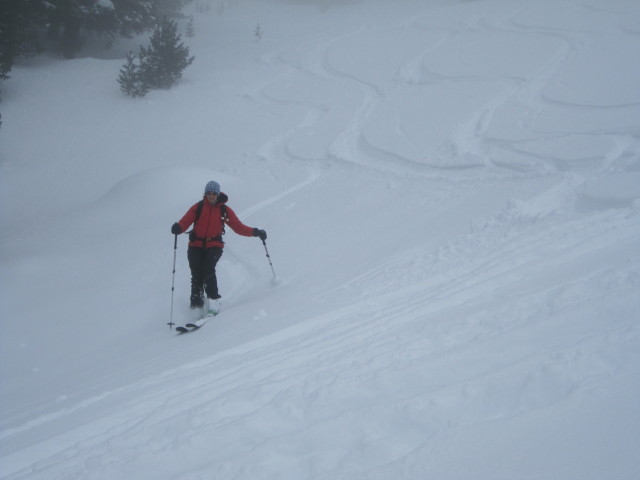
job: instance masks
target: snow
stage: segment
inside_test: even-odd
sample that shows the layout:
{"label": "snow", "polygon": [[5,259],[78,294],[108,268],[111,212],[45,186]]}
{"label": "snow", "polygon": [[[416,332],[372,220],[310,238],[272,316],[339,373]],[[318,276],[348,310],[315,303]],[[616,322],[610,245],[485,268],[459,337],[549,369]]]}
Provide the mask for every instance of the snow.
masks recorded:
{"label": "snow", "polygon": [[[145,39],[119,42],[107,59],[87,57],[69,61],[40,57],[19,63],[2,86],[2,127],[0,131],[0,323],[0,477],[8,479],[470,479],[640,479],[640,334],[640,69],[636,58],[640,42],[640,5],[634,0],[394,0],[218,0],[209,11],[193,5],[196,37],[183,39],[196,58],[177,87],[133,100],[122,95],[115,80],[126,54]],[[179,324],[190,320],[186,238],[180,236],[176,251],[169,228],[201,195],[206,182],[217,179],[242,221],[268,231],[267,245],[280,283],[276,285],[261,241],[228,233],[218,272],[223,300],[222,314],[195,333],[179,336],[169,329],[173,257],[177,255],[173,319]],[[264,34],[259,41],[252,34],[258,23]]]}

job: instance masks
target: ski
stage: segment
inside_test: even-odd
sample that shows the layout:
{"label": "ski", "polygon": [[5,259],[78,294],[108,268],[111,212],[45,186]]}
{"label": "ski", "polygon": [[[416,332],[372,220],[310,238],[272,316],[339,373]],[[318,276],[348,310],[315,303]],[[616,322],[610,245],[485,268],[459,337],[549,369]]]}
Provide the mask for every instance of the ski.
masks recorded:
{"label": "ski", "polygon": [[214,317],[208,315],[200,319],[195,321],[196,322],[186,324],[186,327],[192,329],[192,330],[197,329],[203,326],[209,319],[213,318]]}
{"label": "ski", "polygon": [[191,323],[188,323],[184,326],[180,326],[176,327],[176,331],[181,334],[192,332],[200,328],[208,321],[214,316],[212,315],[208,315],[201,318]]}
{"label": "ski", "polygon": [[181,326],[176,327],[176,331],[180,334],[185,334],[197,330],[202,327],[205,323],[215,316],[219,315],[219,302],[217,302],[217,308],[213,308],[213,305],[211,311],[208,298],[201,308],[201,316],[196,320]]}

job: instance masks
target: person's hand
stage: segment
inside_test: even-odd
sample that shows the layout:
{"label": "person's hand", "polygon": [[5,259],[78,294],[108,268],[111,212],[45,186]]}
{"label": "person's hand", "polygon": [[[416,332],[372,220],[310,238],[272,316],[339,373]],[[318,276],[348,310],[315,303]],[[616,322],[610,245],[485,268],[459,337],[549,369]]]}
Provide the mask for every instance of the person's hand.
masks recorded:
{"label": "person's hand", "polygon": [[175,235],[182,233],[182,230],[179,224],[177,222],[173,224],[171,228],[171,233]]}
{"label": "person's hand", "polygon": [[267,238],[267,234],[265,230],[257,229],[259,228],[254,228],[253,231],[253,236],[259,237],[261,240],[265,241]]}

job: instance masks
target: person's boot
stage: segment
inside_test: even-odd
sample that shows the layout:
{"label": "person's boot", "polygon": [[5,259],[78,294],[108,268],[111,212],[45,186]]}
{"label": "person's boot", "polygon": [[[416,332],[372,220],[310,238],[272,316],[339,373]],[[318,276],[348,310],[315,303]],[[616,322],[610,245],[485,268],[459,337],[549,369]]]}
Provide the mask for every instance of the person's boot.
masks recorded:
{"label": "person's boot", "polygon": [[202,294],[199,292],[192,292],[190,299],[190,307],[191,309],[195,309],[202,308],[204,305],[204,300]]}
{"label": "person's boot", "polygon": [[207,315],[210,316],[215,316],[219,314],[220,313],[221,305],[220,298],[214,299],[209,298],[208,301],[208,308]]}

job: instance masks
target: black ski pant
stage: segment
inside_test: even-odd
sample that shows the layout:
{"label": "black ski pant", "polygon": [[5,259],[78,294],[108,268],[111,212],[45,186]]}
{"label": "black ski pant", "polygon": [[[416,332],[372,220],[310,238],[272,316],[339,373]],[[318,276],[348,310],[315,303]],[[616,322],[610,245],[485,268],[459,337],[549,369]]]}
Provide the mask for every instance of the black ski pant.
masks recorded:
{"label": "black ski pant", "polygon": [[223,252],[221,247],[204,248],[189,246],[187,251],[189,265],[191,272],[191,299],[200,298],[202,294],[203,287],[207,297],[214,299],[220,298],[217,282],[216,273],[216,266]]}

